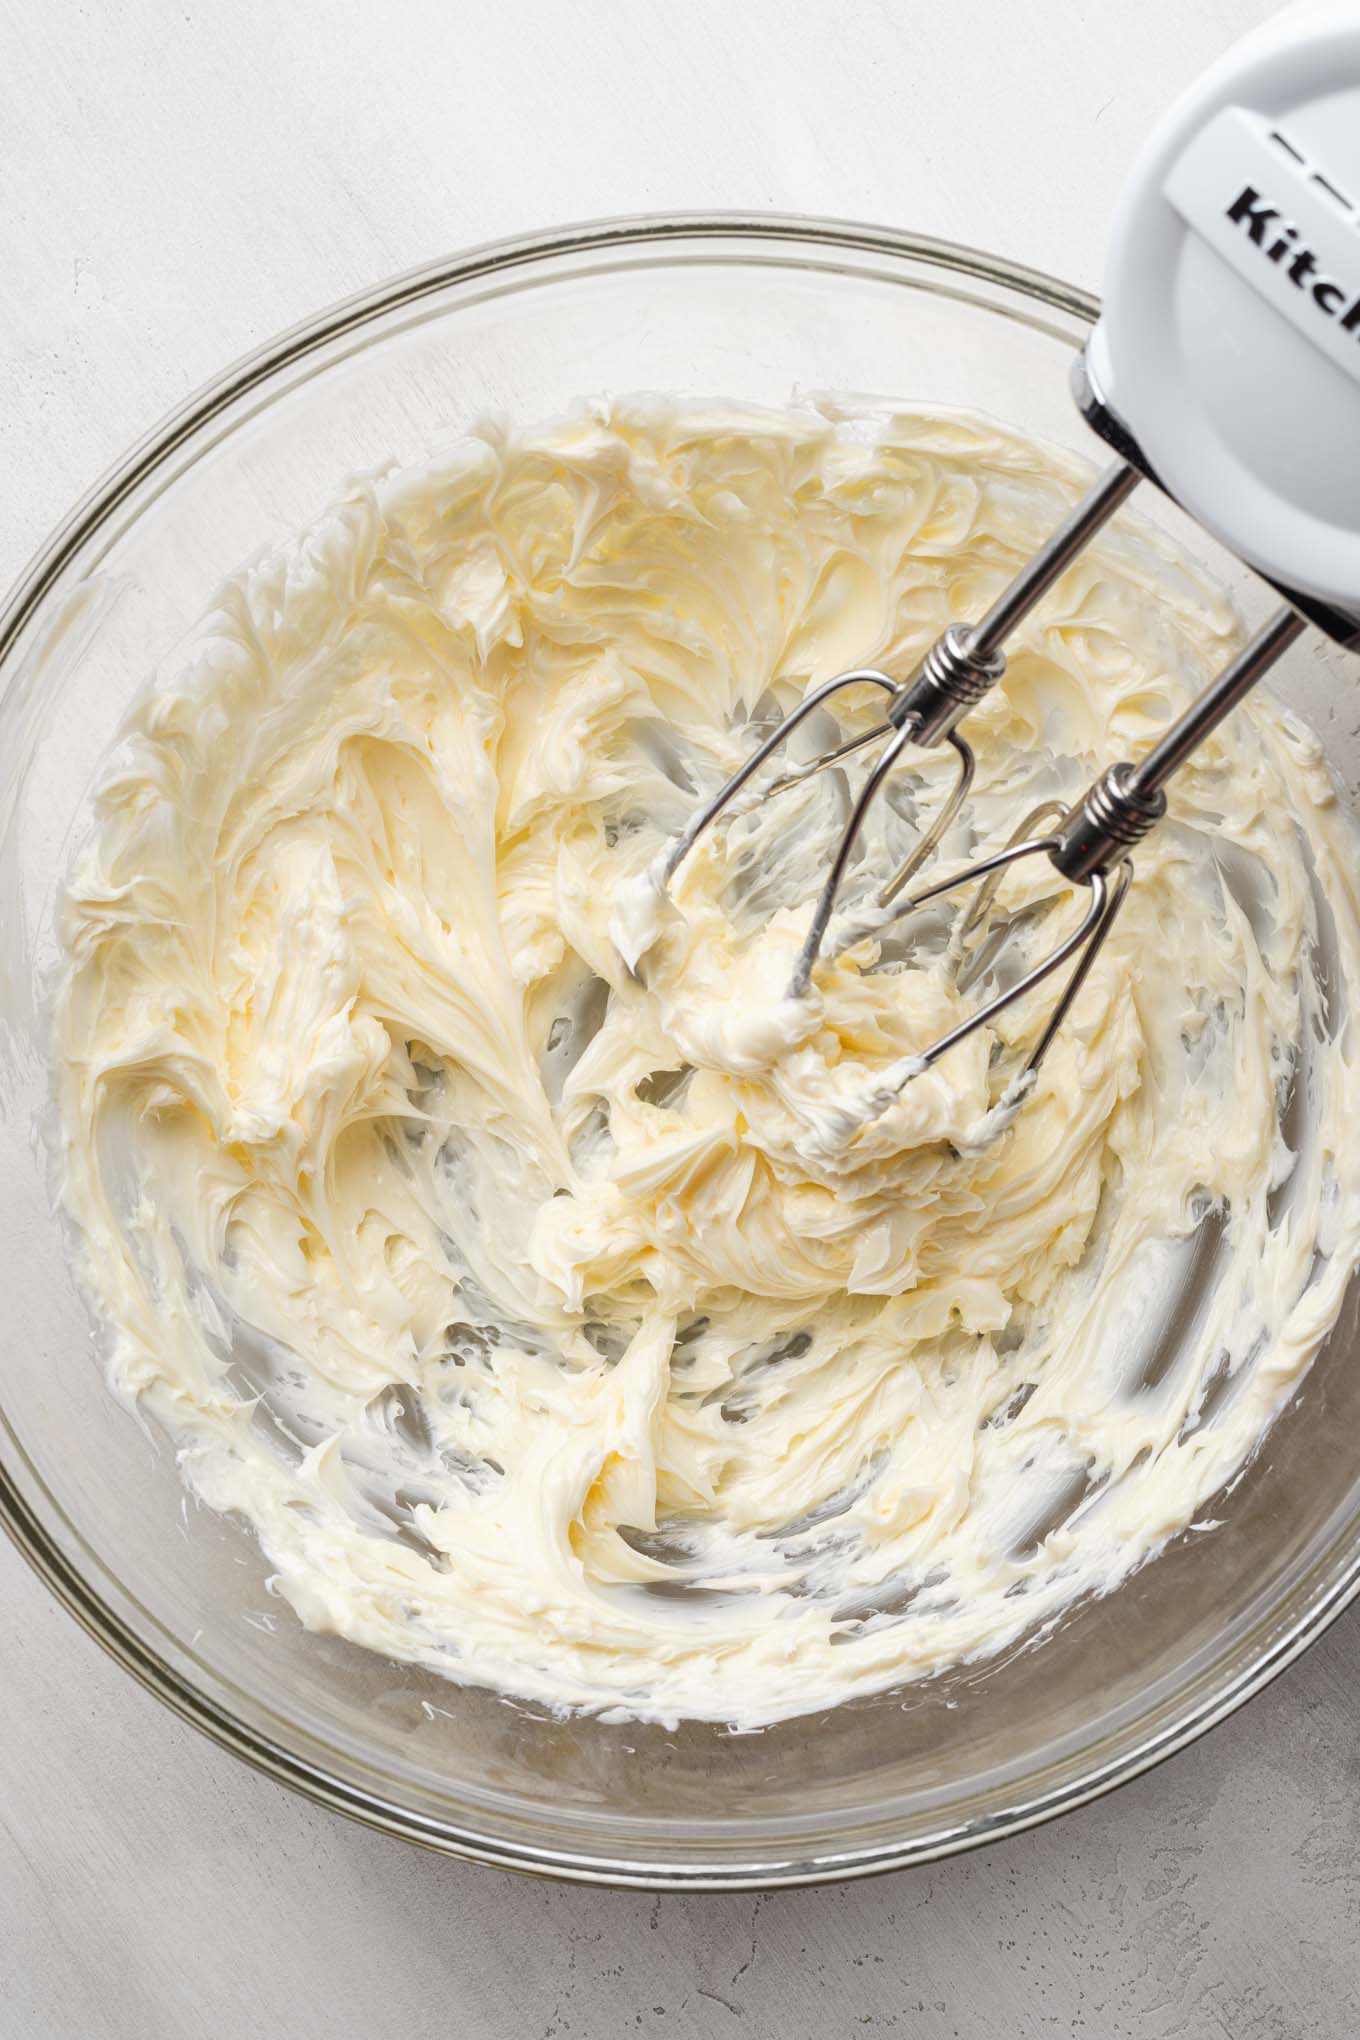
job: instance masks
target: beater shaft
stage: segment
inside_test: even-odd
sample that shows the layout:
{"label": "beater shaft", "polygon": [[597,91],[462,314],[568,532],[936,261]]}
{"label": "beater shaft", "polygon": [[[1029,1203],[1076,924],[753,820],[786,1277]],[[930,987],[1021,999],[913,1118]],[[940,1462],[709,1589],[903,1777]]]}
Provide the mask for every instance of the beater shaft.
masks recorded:
{"label": "beater shaft", "polygon": [[1305,620],[1289,608],[1282,608],[1167,731],[1140,762],[1122,761],[1109,767],[1070,811],[1058,832],[1052,862],[1065,877],[1081,881],[1102,870],[1143,837],[1165,812],[1164,785],[1306,628]]}

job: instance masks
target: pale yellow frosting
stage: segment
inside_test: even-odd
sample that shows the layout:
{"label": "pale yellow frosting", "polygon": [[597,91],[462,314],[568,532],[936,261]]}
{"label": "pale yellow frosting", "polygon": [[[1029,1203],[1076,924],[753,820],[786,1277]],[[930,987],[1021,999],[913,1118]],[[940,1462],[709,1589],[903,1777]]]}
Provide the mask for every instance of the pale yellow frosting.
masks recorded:
{"label": "pale yellow frosting", "polygon": [[[1310,735],[1262,699],[1248,706],[1180,778],[1115,931],[1022,1110],[1005,1089],[1049,1005],[1034,998],[919,1076],[912,1058],[978,996],[959,991],[944,919],[872,932],[823,966],[807,1001],[786,996],[810,907],[863,762],[809,781],[704,838],[667,901],[656,894],[657,855],[779,711],[850,663],[904,674],[949,620],[975,615],[1061,514],[1083,477],[1065,458],[973,416],[827,404],[784,413],[629,400],[521,437],[486,429],[416,468],[352,488],[304,537],[248,567],[133,717],[69,887],[55,1057],[60,1183],[117,1389],[169,1428],[197,1494],[252,1521],[285,1596],[306,1624],[548,1705],[761,1723],[925,1674],[1038,1629],[1194,1524],[1250,1452],[1334,1320],[1360,1235],[1360,1102],[1349,1040],[1312,964],[1324,937],[1334,989],[1360,967],[1355,841]],[[1016,639],[1008,679],[969,719],[979,784],[938,870],[1149,738],[1237,642],[1229,606],[1150,528],[1128,521],[1093,545]],[[843,940],[948,783],[948,754],[913,755],[876,811],[838,923]],[[1054,893],[1042,859],[1007,884],[1008,912]],[[864,728],[882,699],[847,698],[840,731]],[[1283,1144],[1279,1106],[1294,1084],[1298,1156]],[[1022,953],[1073,905],[1018,925]]]}

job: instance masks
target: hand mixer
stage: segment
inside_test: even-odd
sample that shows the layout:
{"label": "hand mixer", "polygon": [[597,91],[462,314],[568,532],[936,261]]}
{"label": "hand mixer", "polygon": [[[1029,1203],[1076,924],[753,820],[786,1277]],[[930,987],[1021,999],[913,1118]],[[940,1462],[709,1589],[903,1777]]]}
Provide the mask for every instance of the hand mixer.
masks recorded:
{"label": "hand mixer", "polygon": [[[1004,643],[1140,482],[1151,481],[1285,596],[1287,602],[1144,757],[1112,763],[1068,810],[1053,802],[1028,815],[1005,846],[901,899],[900,916],[973,883],[980,885],[961,932],[977,926],[1010,864],[1039,855],[1088,898],[1078,924],[1032,967],[913,1059],[908,1076],[925,1068],[1076,957],[1022,1075],[1031,1077],[1069,1011],[1133,881],[1132,849],[1166,812],[1165,782],[1309,624],[1360,651],[1360,7],[1290,9],[1232,50],[1169,111],[1139,158],[1114,220],[1102,314],[1073,370],[1078,408],[1117,458],[978,623],[948,627],[905,682],[868,667],[842,673],[809,693],[690,822],[663,863],[663,889],[704,832],[725,814],[743,812],[876,742],[884,745],[853,803],[795,967],[790,996],[806,994],[869,808],[907,749],[950,745],[958,758],[954,786],[904,864],[880,888],[878,906],[888,910],[940,845],[973,783],[974,755],[958,726],[1005,671]],[[759,788],[756,775],[805,720],[844,690],[871,686],[886,695],[881,722]]]}

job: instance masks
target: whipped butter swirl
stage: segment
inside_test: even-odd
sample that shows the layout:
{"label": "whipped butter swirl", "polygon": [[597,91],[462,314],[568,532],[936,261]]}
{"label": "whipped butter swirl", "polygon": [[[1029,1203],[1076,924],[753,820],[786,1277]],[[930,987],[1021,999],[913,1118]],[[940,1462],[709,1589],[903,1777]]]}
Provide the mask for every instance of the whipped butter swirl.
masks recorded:
{"label": "whipped butter swirl", "polygon": [[[1360,972],[1355,839],[1310,735],[1263,698],[1243,709],[1179,778],[1120,920],[1021,1111],[1005,1088],[1049,1007],[1042,995],[905,1084],[917,1052],[965,1011],[944,914],[864,933],[794,1002],[784,990],[862,762],[811,780],[704,839],[667,903],[649,877],[672,834],[808,686],[866,661],[903,676],[947,622],[976,615],[1063,513],[1085,476],[1062,456],[975,416],[829,403],[782,412],[637,399],[597,405],[530,435],[483,429],[420,466],[352,487],[308,533],[244,570],[128,724],[68,889],[56,1031],[57,1175],[116,1390],[169,1430],[196,1495],[251,1521],[286,1598],[305,1624],[545,1705],[759,1724],[927,1674],[1042,1629],[1193,1524],[1245,1461],[1335,1319],[1360,1236],[1360,1097],[1345,1009]],[[1231,608],[1152,528],[1128,519],[1096,542],[1017,637],[1006,682],[969,718],[979,782],[936,868],[999,840],[1036,801],[1073,795],[1108,758],[1150,740],[1238,642]],[[847,928],[910,845],[953,765],[913,755],[879,804],[844,903]],[[1022,952],[1068,913],[1042,860],[1002,894]],[[865,690],[810,745],[867,727],[881,697]]]}

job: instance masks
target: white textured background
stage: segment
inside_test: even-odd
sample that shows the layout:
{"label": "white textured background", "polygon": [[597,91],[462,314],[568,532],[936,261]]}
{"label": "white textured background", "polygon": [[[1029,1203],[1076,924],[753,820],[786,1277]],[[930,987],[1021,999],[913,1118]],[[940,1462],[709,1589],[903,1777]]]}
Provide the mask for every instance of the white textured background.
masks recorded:
{"label": "white textured background", "polygon": [[[228,360],[313,310],[396,269],[480,238],[616,210],[773,206],[884,220],[983,244],[1096,286],[1104,225],[1124,166],[1160,105],[1236,34],[1272,10],[1255,0],[668,0],[89,0],[0,0],[0,578],[9,579],[48,527],[126,443]],[[1152,1776],[1032,1837],[868,1886],[757,1898],[643,1898],[531,1884],[433,1859],[325,1815],[255,1776],[173,1719],[86,1641],[7,1547],[0,1549],[0,2040],[620,2040],[640,2032],[685,2040],[853,2040],[859,2033],[960,2040],[1348,2040],[1360,2030],[1360,1618],[1353,1614],[1249,1710]]]}

